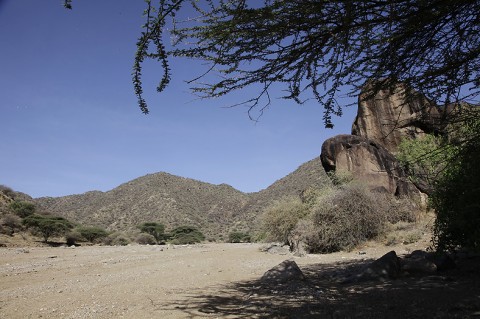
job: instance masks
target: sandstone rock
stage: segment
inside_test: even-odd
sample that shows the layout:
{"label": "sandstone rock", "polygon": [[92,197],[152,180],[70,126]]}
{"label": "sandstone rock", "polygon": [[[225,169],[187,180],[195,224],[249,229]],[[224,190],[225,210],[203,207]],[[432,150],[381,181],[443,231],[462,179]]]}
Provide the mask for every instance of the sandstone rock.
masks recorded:
{"label": "sandstone rock", "polygon": [[407,136],[416,137],[439,130],[441,115],[436,106],[431,103],[427,98],[415,91],[407,88],[406,84],[397,84],[392,90],[386,89],[380,90],[373,96],[372,89],[376,82],[371,82],[364,87],[359,97],[358,108],[358,112],[352,127],[352,135],[361,136],[373,140],[395,154],[402,139]]}
{"label": "sandstone rock", "polygon": [[395,157],[386,148],[372,140],[364,137],[349,135],[338,135],[325,141],[322,146],[321,160],[322,164],[326,171],[350,172],[355,178],[364,182],[373,190],[382,191],[397,195],[410,195],[418,192],[413,184],[409,182],[404,171],[400,167]]}
{"label": "sandstone rock", "polygon": [[259,279],[263,282],[274,283],[284,283],[292,281],[301,281],[305,280],[305,276],[298,266],[295,261],[290,260],[286,260],[269,270]]}

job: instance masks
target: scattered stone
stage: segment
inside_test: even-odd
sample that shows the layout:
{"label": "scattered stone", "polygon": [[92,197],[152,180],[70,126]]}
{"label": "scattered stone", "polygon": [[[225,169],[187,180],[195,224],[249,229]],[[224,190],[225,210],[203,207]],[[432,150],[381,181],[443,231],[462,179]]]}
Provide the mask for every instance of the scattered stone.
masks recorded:
{"label": "scattered stone", "polygon": [[305,276],[298,266],[295,261],[291,260],[286,260],[269,270],[259,279],[263,282],[283,283],[293,281],[301,281],[305,280]]}

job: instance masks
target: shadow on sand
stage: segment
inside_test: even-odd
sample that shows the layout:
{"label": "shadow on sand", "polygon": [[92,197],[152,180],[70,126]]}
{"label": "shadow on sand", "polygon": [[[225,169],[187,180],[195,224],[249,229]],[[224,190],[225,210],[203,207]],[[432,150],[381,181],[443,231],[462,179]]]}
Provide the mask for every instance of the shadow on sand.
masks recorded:
{"label": "shadow on sand", "polygon": [[[181,311],[186,318],[208,317],[217,318],[461,318],[480,317],[480,263],[478,259],[473,261],[466,261],[456,269],[434,275],[424,276],[405,276],[398,279],[385,281],[368,281],[353,283],[344,280],[371,261],[337,263],[333,264],[318,264],[301,268],[307,280],[292,281],[281,284],[257,280],[236,282],[207,289],[208,293],[200,291],[192,291],[184,296],[178,302],[162,303],[159,299],[151,301],[156,310],[168,310]],[[183,301],[189,300],[188,305]]]}

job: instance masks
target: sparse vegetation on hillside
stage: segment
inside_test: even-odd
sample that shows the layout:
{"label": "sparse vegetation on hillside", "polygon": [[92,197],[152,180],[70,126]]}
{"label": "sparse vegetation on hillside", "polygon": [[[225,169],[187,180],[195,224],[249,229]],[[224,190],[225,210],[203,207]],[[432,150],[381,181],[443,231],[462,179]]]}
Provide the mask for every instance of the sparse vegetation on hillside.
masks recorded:
{"label": "sparse vegetation on hillside", "polygon": [[36,207],[35,209],[35,204],[25,201],[13,201],[9,206],[10,209],[17,215],[22,218],[28,217],[29,216],[35,213]]}

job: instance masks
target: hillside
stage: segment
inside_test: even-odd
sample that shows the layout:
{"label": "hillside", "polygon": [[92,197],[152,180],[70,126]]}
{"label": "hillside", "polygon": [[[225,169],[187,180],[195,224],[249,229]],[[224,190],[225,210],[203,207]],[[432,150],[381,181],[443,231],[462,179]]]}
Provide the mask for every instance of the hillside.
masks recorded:
{"label": "hillside", "polygon": [[317,158],[301,165],[298,169],[276,182],[266,189],[256,193],[243,193],[226,184],[216,185],[164,173],[150,174],[125,183],[110,191],[105,192],[93,191],[78,195],[73,195],[61,197],[46,197],[35,199],[36,204],[43,210],[62,216],[84,225],[101,226],[111,230],[128,230],[143,222],[154,221],[163,223],[169,228],[181,225],[191,225],[199,227],[204,233],[208,239],[224,239],[231,230],[240,230],[247,231],[254,227],[257,218],[262,210],[272,202],[285,196],[299,194],[303,190],[311,186],[323,186],[330,181],[323,170],[320,160]]}

